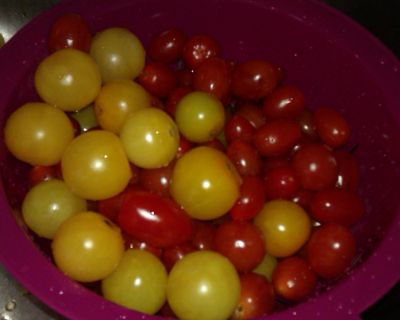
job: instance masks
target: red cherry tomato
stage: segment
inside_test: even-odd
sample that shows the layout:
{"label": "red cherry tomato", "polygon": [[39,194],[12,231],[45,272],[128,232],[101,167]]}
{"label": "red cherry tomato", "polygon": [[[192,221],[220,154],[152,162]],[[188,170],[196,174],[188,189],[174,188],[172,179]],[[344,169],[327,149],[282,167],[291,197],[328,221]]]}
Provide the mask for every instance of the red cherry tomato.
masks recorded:
{"label": "red cherry tomato", "polygon": [[275,304],[275,296],[272,285],[270,283],[265,277],[255,273],[252,272],[240,275],[241,289],[239,303],[232,316],[232,320],[243,320],[259,318],[264,315],[269,314],[273,311]]}
{"label": "red cherry tomato", "polygon": [[258,213],[263,207],[265,202],[265,195],[264,184],[262,180],[259,176],[244,176],[242,184],[240,187],[240,196],[230,211],[230,215],[233,220],[249,220],[255,217]]}
{"label": "red cherry tomato", "polygon": [[306,247],[307,258],[313,270],[322,278],[334,278],[342,274],[350,266],[356,251],[356,245],[355,240],[349,229],[347,227],[333,223],[329,223],[318,228],[312,235]]}
{"label": "red cherry tomato", "polygon": [[248,120],[240,115],[235,114],[228,120],[226,124],[224,129],[226,141],[230,143],[234,140],[238,139],[250,143],[254,134],[256,130]]}
{"label": "red cherry tomato", "polygon": [[291,85],[282,85],[276,89],[269,95],[265,98],[263,105],[263,110],[267,117],[271,119],[286,118],[296,118],[301,114],[305,107],[305,98],[303,93],[298,87]]}
{"label": "red cherry tomato", "polygon": [[285,157],[268,157],[264,159],[263,164],[263,170],[264,174],[266,174],[270,171],[273,170],[278,167],[285,166],[289,166],[290,164],[289,158]]}
{"label": "red cherry tomato", "polygon": [[194,231],[193,236],[191,242],[196,249],[199,250],[214,250],[215,248],[215,241],[214,241],[216,230],[216,226],[212,224],[204,222],[198,221],[194,224]]}
{"label": "red cherry tomato", "polygon": [[123,231],[137,239],[145,242],[153,246],[161,248],[169,247],[189,240],[192,235],[193,228],[191,218],[174,202],[171,199],[147,192],[143,191],[138,191],[127,194],[123,201],[118,217],[118,223]]}
{"label": "red cherry tomato", "polygon": [[239,105],[236,110],[236,114],[240,115],[245,118],[257,129],[259,128],[266,123],[266,118],[265,114],[260,107],[254,104],[250,103],[245,103]]}
{"label": "red cherry tomato", "polygon": [[186,42],[183,49],[183,57],[186,64],[189,68],[193,69],[201,63],[207,59],[218,56],[220,51],[220,47],[216,40],[209,36],[202,34],[198,34],[200,35],[195,35],[189,38]]}
{"label": "red cherry tomato", "polygon": [[147,243],[143,241],[138,240],[123,232],[123,236],[125,244],[125,248],[128,249],[138,249],[147,251],[153,254],[159,258],[163,257],[162,256],[162,249],[158,248]]}
{"label": "red cherry tomato", "polygon": [[198,64],[194,71],[193,78],[193,86],[195,90],[202,91],[212,94],[220,99],[226,98],[228,94],[230,86],[230,76],[229,69],[227,63],[223,59],[216,57],[210,58]]}
{"label": "red cherry tomato", "polygon": [[244,221],[229,221],[220,225],[217,229],[215,236],[215,249],[220,253],[229,259],[239,272],[248,272],[255,268],[262,260],[265,254],[265,245],[262,233],[252,222]]}
{"label": "red cherry tomato", "polygon": [[303,300],[309,296],[316,286],[317,278],[307,261],[298,257],[289,257],[280,261],[274,270],[272,277],[272,283],[276,294],[281,297],[290,301],[299,301]]}
{"label": "red cherry tomato", "polygon": [[186,242],[172,247],[165,248],[162,255],[162,261],[168,272],[169,271],[170,271],[175,264],[175,263],[181,259],[187,254],[191,252],[196,251],[196,249],[190,242]]}
{"label": "red cherry tomato", "polygon": [[317,133],[315,124],[313,118],[313,114],[310,110],[305,110],[298,116],[297,120],[299,124],[303,134],[308,137],[313,141],[315,141],[319,138]]}
{"label": "red cherry tomato", "polygon": [[333,153],[338,165],[338,175],[336,183],[336,187],[352,191],[356,191],[358,187],[359,183],[360,173],[358,161],[356,159],[352,154],[342,150],[335,150]]}
{"label": "red cherry tomato", "polygon": [[186,34],[182,30],[175,28],[171,28],[160,33],[153,37],[150,42],[148,48],[148,54],[153,60],[165,63],[171,63],[176,61],[181,58],[183,50],[184,45],[187,38]]}
{"label": "red cherry tomato", "polygon": [[175,117],[176,106],[178,103],[184,96],[192,91],[193,90],[188,87],[176,87],[169,95],[166,102],[165,111],[168,112],[171,117]]}
{"label": "red cherry tomato", "polygon": [[176,86],[177,82],[175,74],[170,67],[166,64],[159,62],[154,62],[146,65],[138,77],[138,81],[148,92],[157,97],[162,98],[167,97],[172,91]]}
{"label": "red cherry tomato", "polygon": [[276,67],[267,61],[259,60],[250,60],[241,63],[236,66],[233,73],[231,87],[232,92],[236,97],[248,100],[258,100],[264,97],[273,91],[276,86],[278,81]]}
{"label": "red cherry tomato", "polygon": [[60,178],[60,176],[56,166],[41,166],[37,165],[39,166],[34,166],[29,170],[28,175],[29,186],[32,187],[44,181],[47,181],[51,179]]}
{"label": "red cherry tomato", "polygon": [[151,192],[164,196],[169,196],[169,189],[174,163],[172,160],[167,166],[159,168],[153,169],[141,169],[139,172],[139,185],[144,189]]}
{"label": "red cherry tomato", "polygon": [[301,131],[299,125],[295,122],[291,120],[283,119],[279,119],[267,123],[257,130],[254,135],[253,140],[254,144],[260,153],[264,156],[279,156],[287,154],[300,139],[301,137]]}
{"label": "red cherry tomato", "polygon": [[328,188],[320,191],[316,193],[312,200],[310,208],[310,213],[314,219],[324,224],[324,223],[335,222],[347,226],[351,226],[360,220],[364,214],[365,210],[363,202],[359,196],[356,193],[342,189],[332,188]]}
{"label": "red cherry tomato", "polygon": [[214,148],[220,151],[225,152],[225,147],[223,143],[217,138],[215,138],[211,140],[203,143],[200,145],[205,146],[206,146]]}
{"label": "red cherry tomato", "polygon": [[282,165],[270,170],[265,174],[264,178],[265,186],[265,190],[267,199],[291,199],[298,191],[300,187],[299,181],[294,170],[291,166],[287,165]]}
{"label": "red cherry tomato", "polygon": [[332,108],[326,107],[320,107],[315,110],[313,120],[315,124],[317,132],[321,140],[326,144],[334,148],[336,147],[340,147],[346,144],[349,138],[350,134],[350,128],[348,123],[346,120],[339,112]]}
{"label": "red cherry tomato", "polygon": [[320,190],[334,185],[337,179],[337,173],[338,169],[336,160],[331,151],[322,144],[310,144],[305,146],[295,153],[292,159],[292,164],[297,176],[298,176],[301,184],[303,188],[311,190]]}
{"label": "red cherry tomato", "polygon": [[235,140],[229,144],[227,148],[226,153],[236,168],[240,175],[245,176],[255,175],[259,175],[262,171],[263,164],[259,153],[256,148],[249,144],[241,140]]}
{"label": "red cherry tomato", "polygon": [[54,52],[58,50],[68,48],[72,48],[84,51],[89,52],[91,44],[92,36],[88,26],[81,16],[77,14],[71,13],[67,13],[58,18],[52,26],[49,33],[48,42],[48,47],[50,52]]}
{"label": "red cherry tomato", "polygon": [[182,135],[180,135],[180,137],[178,149],[176,155],[176,159],[178,159],[181,157],[188,151],[192,148],[193,148],[194,144],[187,139]]}
{"label": "red cherry tomato", "polygon": [[178,86],[187,87],[192,87],[193,81],[193,71],[191,70],[186,69],[182,69],[177,71],[176,70],[176,74],[178,85]]}
{"label": "red cherry tomato", "polygon": [[314,193],[312,191],[300,188],[294,195],[291,200],[295,203],[299,205],[308,212],[309,210]]}

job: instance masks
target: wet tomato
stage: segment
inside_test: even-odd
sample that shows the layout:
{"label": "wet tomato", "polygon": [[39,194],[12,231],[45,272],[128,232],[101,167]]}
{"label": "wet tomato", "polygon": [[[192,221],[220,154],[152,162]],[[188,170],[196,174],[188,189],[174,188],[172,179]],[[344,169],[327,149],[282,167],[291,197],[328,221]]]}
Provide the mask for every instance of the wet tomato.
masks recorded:
{"label": "wet tomato", "polygon": [[151,245],[162,248],[172,246],[188,240],[192,235],[193,228],[191,218],[174,202],[171,199],[144,191],[130,192],[123,200],[117,220],[123,231],[139,240],[145,241]]}
{"label": "wet tomato", "polygon": [[219,55],[220,49],[219,45],[216,40],[209,36],[204,34],[199,34],[191,37],[187,40],[184,46],[183,51],[183,58],[187,66],[192,69],[196,67],[202,62],[206,60]]}
{"label": "wet tomato", "polygon": [[240,277],[241,290],[239,303],[232,316],[232,320],[244,320],[257,318],[272,312],[275,304],[275,296],[273,288],[269,281],[264,277],[258,274],[250,272],[251,273],[242,274]]}
{"label": "wet tomato", "polygon": [[276,294],[281,297],[290,301],[301,301],[308,297],[315,288],[317,281],[316,275],[308,263],[304,259],[297,257],[290,257],[280,261],[274,271],[272,277],[272,283]]}
{"label": "wet tomato", "polygon": [[260,230],[252,222],[244,221],[229,221],[220,225],[217,229],[215,236],[215,241],[216,251],[227,257],[239,272],[248,272],[255,268],[262,260],[265,254],[265,246],[263,236]]}
{"label": "wet tomato", "polygon": [[351,264],[356,252],[356,243],[354,237],[347,227],[333,223],[328,223],[318,228],[312,235],[306,247],[307,258],[313,270],[322,278],[334,278],[342,274]]}
{"label": "wet tomato", "polygon": [[83,18],[79,15],[74,13],[68,13],[61,16],[55,21],[50,30],[48,38],[48,46],[50,53],[61,49],[72,48],[84,51],[89,53],[92,37],[91,32],[87,24]]}
{"label": "wet tomato", "polygon": [[183,48],[187,37],[185,33],[180,29],[176,28],[172,28],[163,31],[152,38],[148,46],[148,53],[153,60],[165,63],[171,63],[176,61],[181,58],[183,52]]}

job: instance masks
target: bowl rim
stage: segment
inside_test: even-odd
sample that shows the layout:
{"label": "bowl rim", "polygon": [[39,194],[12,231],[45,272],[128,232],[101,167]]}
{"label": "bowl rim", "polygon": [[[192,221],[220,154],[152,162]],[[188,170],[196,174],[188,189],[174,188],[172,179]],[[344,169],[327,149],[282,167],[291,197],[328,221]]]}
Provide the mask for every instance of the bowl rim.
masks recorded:
{"label": "bowl rim", "polygon": [[[18,251],[12,246],[5,246],[0,252],[0,260],[9,272],[31,292],[50,307],[70,319],[90,318],[94,313],[99,314],[98,319],[109,319],[117,314],[119,319],[158,319],[159,317],[146,315],[120,307],[106,300],[64,276],[33,244],[23,233],[12,213],[5,196],[2,184],[0,190],[0,213],[2,220],[0,224],[0,242],[5,243],[18,243]],[[284,320],[303,316],[310,320],[321,316],[327,319],[358,319],[361,312],[381,297],[400,279],[400,256],[393,253],[393,249],[400,243],[400,208],[397,207],[395,219],[383,239],[376,248],[371,256],[352,272],[345,281],[339,283],[328,292],[290,309],[268,316],[268,319]],[[360,53],[359,59],[367,65],[371,72],[375,73],[377,79],[389,79],[383,89],[390,102],[388,106],[394,116],[396,123],[400,125],[400,111],[394,107],[400,100],[398,86],[400,82],[400,63],[391,51],[382,44],[378,39],[357,23],[331,7],[317,0],[282,0],[278,3],[274,1],[242,0],[251,4],[256,3],[261,6],[271,3],[279,10],[290,9],[292,14],[305,23],[325,28],[322,32],[334,33],[338,41],[346,44],[352,51]],[[0,51],[0,66],[8,75],[0,80],[0,85],[5,85],[6,89],[0,97],[0,106],[6,104],[12,91],[8,84],[15,82],[27,69],[13,73],[12,63],[6,63],[9,52],[20,52],[16,58],[22,58],[25,45],[17,39],[32,39],[38,46],[42,45],[36,31],[46,31],[50,20],[64,12],[73,11],[80,12],[79,8],[95,5],[106,5],[107,0],[84,0],[80,2],[71,0],[63,0],[58,4],[41,14],[19,31]],[[46,272],[38,272],[31,265],[44,267]],[[86,298],[84,307],[80,306],[83,298]],[[383,260],[386,268],[382,270]]]}

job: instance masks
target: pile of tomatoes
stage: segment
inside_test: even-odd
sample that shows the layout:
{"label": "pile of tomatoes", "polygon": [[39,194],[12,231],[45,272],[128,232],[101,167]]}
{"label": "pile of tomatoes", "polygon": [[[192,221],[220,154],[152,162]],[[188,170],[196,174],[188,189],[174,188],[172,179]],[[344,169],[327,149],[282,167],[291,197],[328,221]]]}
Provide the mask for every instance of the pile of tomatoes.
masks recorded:
{"label": "pile of tomatoes", "polygon": [[318,281],[340,277],[352,263],[356,252],[356,243],[350,228],[362,218],[365,208],[358,194],[359,168],[354,155],[347,151],[351,127],[339,112],[329,106],[313,106],[313,111],[306,109],[306,97],[298,86],[286,83],[284,69],[266,60],[229,61],[223,58],[218,41],[205,34],[189,35],[174,27],[153,36],[146,48],[130,30],[115,27],[102,30],[93,36],[86,22],[77,14],[66,14],[58,19],[51,28],[48,40],[49,54],[37,67],[34,79],[35,88],[42,101],[25,103],[11,114],[4,129],[5,143],[13,156],[32,166],[27,178],[31,187],[21,205],[24,222],[36,235],[51,241],[52,256],[57,267],[69,277],[83,283],[99,282],[103,296],[110,301],[141,312],[187,319],[249,319],[271,313],[282,303],[297,303],[312,295]]}

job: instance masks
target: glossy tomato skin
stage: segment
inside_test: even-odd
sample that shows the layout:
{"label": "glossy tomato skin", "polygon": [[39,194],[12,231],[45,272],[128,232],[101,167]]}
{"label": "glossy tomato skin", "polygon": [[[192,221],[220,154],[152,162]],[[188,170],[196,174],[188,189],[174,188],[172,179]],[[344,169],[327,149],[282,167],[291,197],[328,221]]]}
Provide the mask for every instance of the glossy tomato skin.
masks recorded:
{"label": "glossy tomato skin", "polygon": [[242,184],[240,188],[240,194],[239,198],[230,211],[230,215],[233,220],[249,220],[256,216],[263,206],[265,202],[265,193],[264,184],[261,178],[257,176],[244,176]]}
{"label": "glossy tomato skin", "polygon": [[319,139],[315,124],[313,119],[313,115],[312,111],[306,109],[297,117],[297,121],[299,124],[303,134],[304,135],[310,138],[311,140],[316,141]]}
{"label": "glossy tomato skin", "polygon": [[340,113],[334,109],[329,107],[320,107],[315,110],[313,118],[316,128],[316,130],[321,140],[326,144],[334,148],[342,146],[346,144],[349,138],[350,134],[350,127],[348,123],[344,117]]}
{"label": "glossy tomato skin", "polygon": [[193,86],[195,90],[202,91],[212,94],[220,99],[226,98],[229,92],[230,84],[230,74],[228,66],[226,62],[222,59],[217,57],[206,59],[206,60],[198,64],[194,70],[193,79]]}
{"label": "glossy tomato skin", "polygon": [[236,140],[229,144],[227,148],[226,153],[236,168],[240,175],[245,176],[258,175],[262,172],[263,164],[259,152],[252,145],[241,140]]}
{"label": "glossy tomato skin", "polygon": [[84,51],[89,52],[91,43],[92,35],[90,30],[87,24],[80,15],[73,13],[67,13],[58,18],[54,23],[51,28],[48,38],[48,46],[50,53],[61,49],[72,48]]}
{"label": "glossy tomato skin", "polygon": [[335,150],[333,153],[338,165],[338,175],[336,183],[336,187],[339,188],[348,190],[352,191],[356,191],[358,187],[360,178],[360,171],[358,162],[354,156],[350,153],[343,150]]}
{"label": "glossy tomato skin", "polygon": [[254,134],[256,130],[252,125],[247,119],[240,115],[235,114],[228,120],[226,124],[224,129],[226,141],[229,143],[235,140],[242,140],[246,142],[250,143]]}
{"label": "glossy tomato skin", "polygon": [[191,37],[187,40],[184,46],[183,51],[183,57],[186,64],[189,68],[193,69],[199,65],[202,62],[206,60],[219,55],[220,49],[219,45],[216,40],[209,36],[204,34],[199,34]]}
{"label": "glossy tomato skin", "polygon": [[128,194],[124,199],[118,217],[118,223],[123,231],[136,238],[157,247],[163,248],[179,244],[188,240],[192,235],[193,229],[192,222],[188,215],[175,203],[171,199],[147,192],[143,191],[136,191]]}
{"label": "glossy tomato skin", "polygon": [[273,91],[277,84],[278,80],[275,66],[266,61],[260,60],[248,60],[237,65],[234,70],[232,77],[231,89],[233,94],[237,97],[247,100],[258,100],[264,97]]}
{"label": "glossy tomato skin", "polygon": [[295,153],[292,159],[292,164],[303,188],[316,191],[316,190],[320,190],[334,185],[337,179],[337,163],[335,158],[330,150],[322,144],[310,144],[303,147]]}
{"label": "glossy tomato skin", "polygon": [[131,249],[135,249],[144,250],[149,252],[161,259],[163,251],[163,249],[153,246],[143,241],[138,240],[131,236],[123,232],[123,236],[125,244],[125,248],[126,250]]}
{"label": "glossy tomato skin", "polygon": [[176,107],[178,103],[184,96],[192,91],[192,89],[188,87],[184,87],[180,86],[174,89],[169,95],[167,99],[165,107],[165,111],[172,117],[176,116],[175,115]]}
{"label": "glossy tomato skin", "polygon": [[345,226],[351,226],[358,222],[362,217],[364,215],[365,209],[362,199],[357,194],[353,192],[335,188],[329,188],[317,192],[311,201],[310,212],[313,218],[321,223],[326,223],[333,222],[341,224]]}
{"label": "glossy tomato skin", "polygon": [[268,122],[256,131],[253,142],[256,147],[263,156],[279,156],[287,154],[300,139],[301,137],[301,131],[299,125],[295,121],[284,119],[280,119]]}
{"label": "glossy tomato skin", "polygon": [[314,289],[316,285],[317,279],[316,275],[306,260],[298,257],[289,257],[279,262],[272,275],[272,283],[276,294],[290,301],[301,301],[308,297]]}
{"label": "glossy tomato skin", "polygon": [[216,251],[227,257],[239,272],[248,272],[255,268],[262,260],[265,254],[265,246],[263,236],[261,232],[253,223],[246,221],[229,221],[220,225],[216,231],[215,238]]}
{"label": "glossy tomato skin", "polygon": [[138,78],[138,82],[149,92],[153,95],[157,97],[162,98],[167,97],[173,90],[176,87],[177,81],[175,74],[171,68],[166,64],[159,62],[153,62],[146,65],[143,69]]}
{"label": "glossy tomato skin", "polygon": [[189,242],[184,242],[186,243],[179,244],[175,246],[169,247],[164,249],[162,255],[162,261],[168,272],[169,271],[170,271],[175,264],[175,263],[181,259],[187,254],[196,251],[196,248]]}
{"label": "glossy tomato skin", "polygon": [[194,229],[193,236],[191,240],[192,245],[198,250],[215,250],[215,243],[216,225],[199,221],[195,221],[194,225]]}
{"label": "glossy tomato skin", "polygon": [[141,169],[139,172],[139,185],[144,189],[151,192],[164,196],[169,196],[169,190],[174,162],[172,162],[164,167],[152,169]]}
{"label": "glossy tomato skin", "polygon": [[153,60],[165,63],[170,63],[175,62],[180,59],[182,55],[183,49],[187,36],[181,29],[176,28],[172,28],[163,31],[152,38],[149,44],[148,49],[148,53]]}
{"label": "glossy tomato skin", "polygon": [[29,186],[32,187],[40,183],[40,182],[47,181],[51,179],[60,178],[60,175],[55,165],[51,166],[46,166],[36,165],[38,166],[33,166],[29,171],[28,176]]}
{"label": "glossy tomato skin", "polygon": [[312,235],[306,247],[307,260],[308,260],[312,268],[320,277],[328,279],[340,276],[351,264],[356,252],[356,243],[353,235],[347,227],[334,223],[328,223],[318,228]]}
{"label": "glossy tomato skin", "polygon": [[275,303],[275,296],[272,285],[270,283],[265,277],[255,273],[249,272],[240,276],[241,290],[239,303],[232,317],[233,320],[239,320],[254,319],[270,313],[273,311]]}
{"label": "glossy tomato skin", "polygon": [[299,116],[305,108],[305,98],[303,93],[298,87],[291,85],[282,85],[276,89],[264,100],[263,105],[263,110],[266,115],[269,119],[286,118],[295,118]]}
{"label": "glossy tomato skin", "polygon": [[257,129],[259,128],[266,123],[266,116],[265,114],[260,107],[255,104],[251,103],[243,103],[238,106],[236,110],[236,114],[240,115],[245,118]]}
{"label": "glossy tomato skin", "polygon": [[296,194],[300,187],[299,181],[294,170],[291,166],[287,165],[283,165],[270,170],[269,170],[264,177],[266,196],[269,199],[279,199],[277,198],[286,199],[290,199]]}

